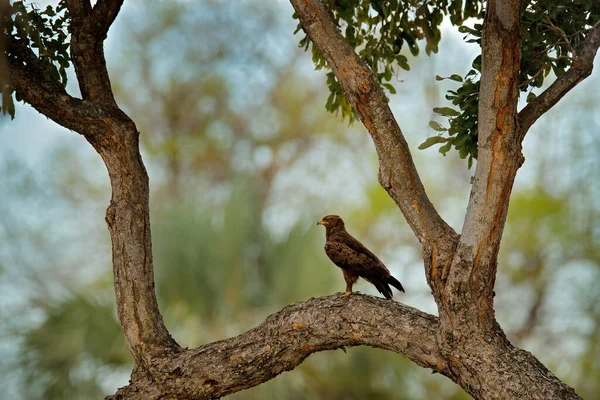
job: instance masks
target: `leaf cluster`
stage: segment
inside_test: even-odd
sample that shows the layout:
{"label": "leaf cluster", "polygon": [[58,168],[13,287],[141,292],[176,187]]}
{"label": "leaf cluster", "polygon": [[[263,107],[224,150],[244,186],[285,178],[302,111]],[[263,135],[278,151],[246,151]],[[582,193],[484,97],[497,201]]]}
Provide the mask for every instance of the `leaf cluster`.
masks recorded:
{"label": "leaf cluster", "polygon": [[[458,152],[461,158],[464,159],[468,157],[468,168],[470,169],[474,160],[477,156],[477,118],[478,102],[479,80],[474,81],[471,76],[477,74],[476,70],[471,70],[464,81],[460,75],[454,74],[446,78],[437,75],[435,79],[439,81],[447,79],[464,83],[455,91],[449,90],[446,98],[451,101],[453,105],[458,106],[460,111],[450,107],[437,107],[432,110],[439,115],[448,118],[450,126],[448,128],[444,127],[435,121],[430,121],[429,126],[440,133],[436,136],[430,137],[421,144],[418,148],[425,149],[435,144],[443,144],[439,149],[440,153],[445,156],[453,145]],[[479,65],[474,61],[475,68],[479,69]],[[447,136],[442,136],[445,132]]]}
{"label": "leaf cluster", "polygon": [[[522,55],[519,78],[521,92],[529,92],[526,98],[528,103],[537,97],[533,90],[541,88],[551,72],[557,77],[561,76],[572,64],[578,48],[585,39],[587,33],[600,19],[600,3],[592,0],[571,1],[557,0],[530,1],[525,8],[521,20],[520,32],[522,37]],[[473,159],[477,159],[477,140],[478,136],[477,125],[479,80],[481,69],[481,54],[472,62],[472,68],[463,79],[453,79],[454,75],[450,78],[463,83],[458,89],[448,91],[446,97],[453,105],[458,106],[459,110],[444,107],[433,110],[448,119],[449,127],[445,128],[433,120],[429,125],[441,134],[429,138],[418,147],[423,149],[436,144],[443,144],[439,150],[444,156],[453,145],[463,159],[468,156],[468,167],[471,167]],[[482,24],[476,24],[471,28],[463,25],[458,28],[460,33],[465,33],[464,42],[481,44]],[[435,110],[445,110],[442,114]]]}
{"label": "leaf cluster", "polygon": [[[0,16],[2,41],[5,45],[11,41],[18,41],[21,45],[33,50],[48,76],[65,87],[67,82],[67,70],[70,66],[69,41],[69,24],[70,20],[65,0],[60,0],[56,6],[48,6],[43,10],[38,9],[34,4],[29,5],[24,1],[16,1],[7,5]],[[14,119],[14,104],[12,96],[14,91],[6,80],[4,76],[0,76],[0,91],[2,95],[2,103],[1,110],[3,114],[7,113]],[[13,46],[6,46],[5,56],[18,62],[23,63],[18,54],[11,50]],[[19,93],[15,91],[15,99],[20,102],[22,98]]]}

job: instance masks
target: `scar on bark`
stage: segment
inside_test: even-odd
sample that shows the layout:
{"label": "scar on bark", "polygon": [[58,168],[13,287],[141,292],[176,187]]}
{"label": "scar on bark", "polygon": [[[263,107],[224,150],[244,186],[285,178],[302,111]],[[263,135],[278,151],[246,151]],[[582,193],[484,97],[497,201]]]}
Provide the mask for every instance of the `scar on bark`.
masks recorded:
{"label": "scar on bark", "polygon": [[[134,317],[138,326],[137,328],[139,344],[142,345],[144,344],[143,337],[142,338],[143,326],[140,317],[138,307],[133,307]],[[135,286],[135,282],[132,282],[132,292],[134,300],[136,304],[139,304],[139,297]]]}
{"label": "scar on bark", "polygon": [[[511,186],[511,179],[507,178],[503,187],[499,200],[498,206],[494,217],[492,226],[488,235],[488,241],[491,242],[494,233],[500,222],[501,217],[504,210],[504,205],[508,199],[509,194]],[[512,168],[510,168],[507,173],[511,176],[512,174]]]}
{"label": "scar on bark", "polygon": [[361,94],[359,96],[359,101],[356,102],[356,108],[359,114],[364,125],[367,129],[371,136],[375,137],[378,143],[382,143],[381,142],[379,135],[371,118],[365,111],[361,102],[366,102],[365,95]]}
{"label": "scar on bark", "polygon": [[470,276],[470,280],[474,280],[474,275],[479,263],[479,259],[481,254],[482,242],[482,240],[479,240],[477,251],[473,266]]}
{"label": "scar on bark", "polygon": [[404,169],[408,176],[410,186],[412,187],[414,184],[414,179],[412,173],[408,167],[405,163],[402,163]]}
{"label": "scar on bark", "polygon": [[[497,75],[495,79],[497,83],[494,89],[494,105],[498,111],[496,114],[496,128],[492,134],[491,149],[492,158],[486,186],[486,201],[488,200],[492,185],[494,168],[498,153],[496,149],[500,135],[509,130],[511,125],[506,122],[506,118],[512,114],[512,104],[505,98],[511,94],[505,92],[503,98],[501,98],[502,92],[510,90],[515,84],[513,76],[515,69],[514,64],[517,64],[517,72],[519,65],[514,61],[518,54],[518,48],[504,48],[501,66],[501,74]],[[508,62],[512,62],[514,68],[506,74]]]}
{"label": "scar on bark", "polygon": [[437,247],[435,243],[431,242],[431,274],[430,272],[431,280],[431,285],[435,284],[437,277],[438,268],[437,261]]}
{"label": "scar on bark", "polygon": [[313,11],[318,18],[325,32],[327,33],[327,29],[324,21],[322,17],[316,8],[308,1],[304,0],[304,3],[313,10]]}
{"label": "scar on bark", "polygon": [[292,321],[291,327],[292,325],[292,329],[296,330],[305,329],[307,326],[304,316],[305,315],[300,314],[299,316],[300,322]]}
{"label": "scar on bark", "polygon": [[421,208],[420,208],[416,199],[412,199],[414,200],[412,201],[414,209],[415,209],[423,220],[425,217]]}
{"label": "scar on bark", "polygon": [[394,179],[394,169],[392,168],[390,168],[389,176],[388,177],[388,181],[387,183],[389,188],[393,189],[394,187],[393,181]]}

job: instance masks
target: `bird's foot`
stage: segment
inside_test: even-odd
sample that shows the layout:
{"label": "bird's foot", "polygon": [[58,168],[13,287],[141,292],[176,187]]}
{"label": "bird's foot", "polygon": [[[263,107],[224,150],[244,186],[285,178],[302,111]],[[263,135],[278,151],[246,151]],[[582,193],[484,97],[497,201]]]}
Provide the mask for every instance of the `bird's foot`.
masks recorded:
{"label": "bird's foot", "polygon": [[341,292],[340,297],[346,297],[354,293],[351,291],[347,291],[342,293]]}

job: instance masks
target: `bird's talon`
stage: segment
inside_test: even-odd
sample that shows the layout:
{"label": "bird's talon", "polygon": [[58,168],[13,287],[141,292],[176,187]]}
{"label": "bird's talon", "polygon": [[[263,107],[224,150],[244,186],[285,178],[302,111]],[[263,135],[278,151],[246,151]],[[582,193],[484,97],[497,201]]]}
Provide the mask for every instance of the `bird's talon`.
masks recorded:
{"label": "bird's talon", "polygon": [[346,297],[354,293],[351,291],[346,291],[348,292],[344,292],[339,295],[342,297]]}

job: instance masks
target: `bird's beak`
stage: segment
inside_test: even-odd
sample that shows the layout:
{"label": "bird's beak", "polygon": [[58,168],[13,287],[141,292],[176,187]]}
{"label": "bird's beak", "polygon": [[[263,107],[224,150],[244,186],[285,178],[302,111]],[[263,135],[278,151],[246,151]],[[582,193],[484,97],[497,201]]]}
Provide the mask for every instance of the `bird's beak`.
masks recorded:
{"label": "bird's beak", "polygon": [[317,221],[316,225],[325,225],[324,221],[322,219],[318,221]]}

